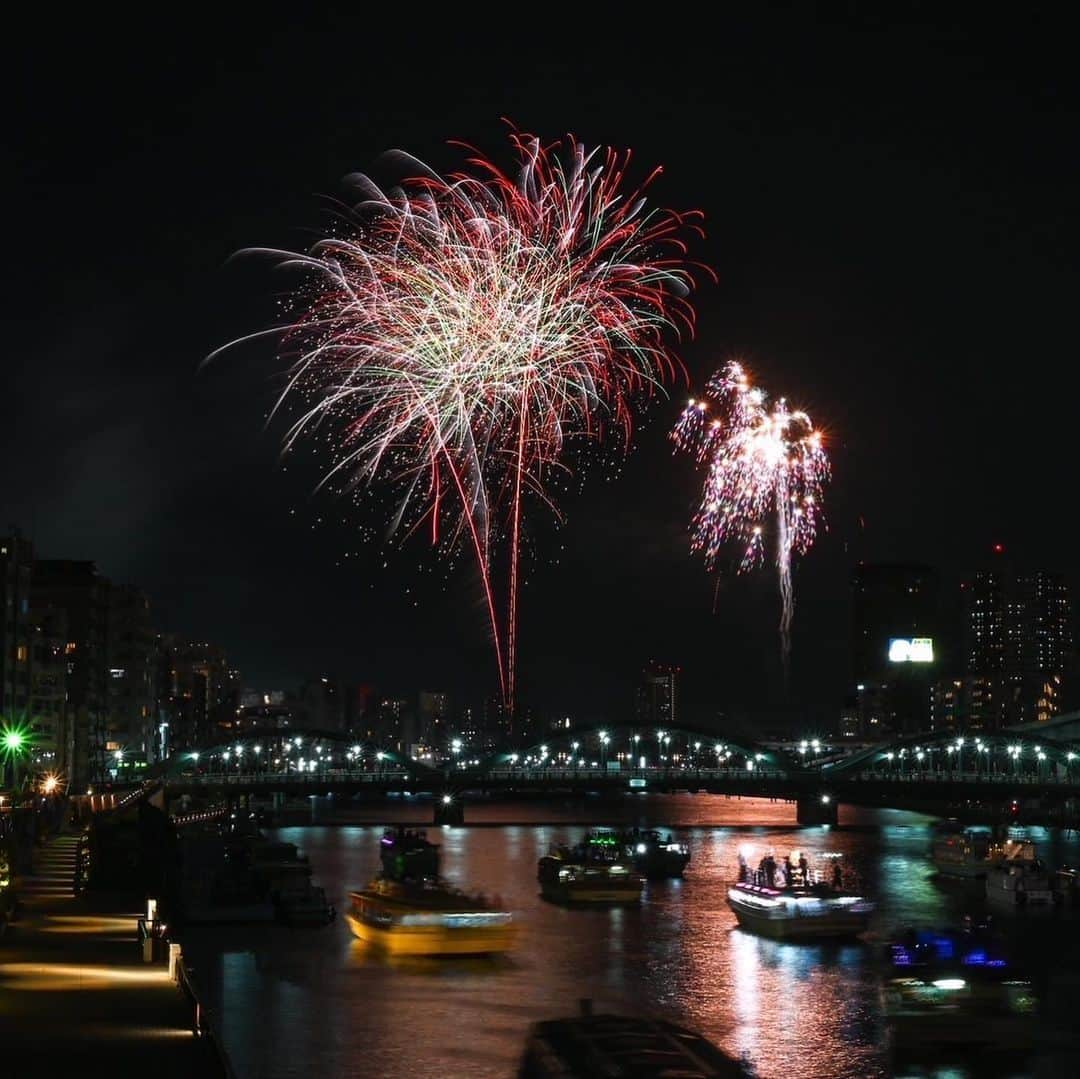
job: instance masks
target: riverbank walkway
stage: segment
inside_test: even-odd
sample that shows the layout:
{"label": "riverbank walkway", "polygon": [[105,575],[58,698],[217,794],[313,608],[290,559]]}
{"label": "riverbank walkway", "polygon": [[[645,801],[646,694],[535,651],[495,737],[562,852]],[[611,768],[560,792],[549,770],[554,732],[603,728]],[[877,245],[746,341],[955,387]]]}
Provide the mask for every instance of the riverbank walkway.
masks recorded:
{"label": "riverbank walkway", "polygon": [[226,1073],[210,1041],[194,1034],[194,1005],[169,977],[165,960],[144,963],[137,923],[141,912],[125,909],[125,903],[74,896],[77,836],[60,834],[35,851],[33,870],[15,881],[20,910],[0,943],[0,1073],[38,1078],[85,1075],[151,1076],[155,1079],[217,1079]]}

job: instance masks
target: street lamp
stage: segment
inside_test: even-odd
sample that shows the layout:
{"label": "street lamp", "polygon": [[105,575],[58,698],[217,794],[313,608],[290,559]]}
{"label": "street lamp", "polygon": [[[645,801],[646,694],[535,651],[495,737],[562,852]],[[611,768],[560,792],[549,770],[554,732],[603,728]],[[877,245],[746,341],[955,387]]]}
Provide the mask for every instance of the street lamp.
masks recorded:
{"label": "street lamp", "polygon": [[610,740],[609,737],[605,731],[600,731],[599,733],[601,746],[601,767],[606,770],[606,758],[607,746]]}

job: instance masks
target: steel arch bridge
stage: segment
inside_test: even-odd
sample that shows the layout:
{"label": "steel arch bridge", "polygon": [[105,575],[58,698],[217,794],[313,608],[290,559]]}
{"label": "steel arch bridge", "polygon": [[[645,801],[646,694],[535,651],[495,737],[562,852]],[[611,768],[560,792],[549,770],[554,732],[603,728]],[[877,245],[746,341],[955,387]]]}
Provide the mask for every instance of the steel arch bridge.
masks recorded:
{"label": "steel arch bridge", "polygon": [[150,769],[148,778],[168,781],[198,775],[277,773],[286,774],[321,774],[337,770],[354,773],[391,771],[423,777],[434,772],[429,766],[369,740],[360,739],[341,731],[256,729],[228,739],[178,751]]}
{"label": "steel arch bridge", "polygon": [[972,774],[1028,776],[1051,773],[1080,774],[1080,742],[1055,737],[1050,730],[1013,728],[992,732],[969,732],[943,731],[907,736],[874,746],[835,762],[821,766],[821,774],[837,778],[852,778],[863,772],[897,772],[901,774]]}
{"label": "steel arch bridge", "polygon": [[791,775],[809,774],[814,771],[784,752],[767,748],[747,739],[726,737],[706,729],[683,725],[667,728],[658,728],[640,724],[618,723],[575,729],[553,729],[546,740],[512,751],[504,751],[489,756],[481,762],[481,770],[490,771],[513,765],[529,768],[564,766],[601,767],[617,762],[623,767],[743,767],[747,764]]}

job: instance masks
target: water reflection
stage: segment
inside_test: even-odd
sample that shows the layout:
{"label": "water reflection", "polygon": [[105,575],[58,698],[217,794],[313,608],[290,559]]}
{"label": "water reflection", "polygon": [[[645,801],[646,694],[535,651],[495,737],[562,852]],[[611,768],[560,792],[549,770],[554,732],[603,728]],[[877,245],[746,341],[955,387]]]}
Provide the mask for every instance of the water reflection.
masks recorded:
{"label": "water reflection", "polygon": [[[877,992],[877,947],[886,935],[907,924],[939,924],[979,908],[978,889],[943,887],[929,866],[927,818],[893,812],[861,813],[840,829],[797,828],[786,805],[719,798],[670,796],[635,800],[626,812],[634,821],[679,828],[694,853],[685,881],[649,882],[641,909],[569,910],[540,901],[535,862],[553,843],[580,839],[583,826],[557,822],[550,808],[534,807],[540,824],[429,830],[429,838],[444,845],[443,871],[457,885],[498,895],[524,926],[519,949],[506,961],[390,959],[354,940],[343,918],[321,930],[260,927],[200,930],[186,941],[240,1079],[340,1074],[409,1075],[410,1079],[452,1075],[511,1076],[531,1021],[574,1013],[579,997],[593,997],[597,1008],[666,1016],[700,1031],[730,1053],[747,1058],[760,1076],[871,1076],[889,1074]],[[725,902],[726,886],[735,877],[739,846],[747,843],[782,854],[794,848],[843,851],[879,905],[867,945],[787,944],[741,932]],[[284,829],[281,836],[310,854],[316,879],[341,911],[348,891],[365,883],[378,869],[378,826]],[[1070,973],[1078,984],[1053,991],[1057,1002],[1075,1000],[1080,981],[1080,933],[1072,912],[1046,920],[1020,919],[1012,930],[1046,983]],[[1053,832],[1031,837],[1057,861],[1080,860],[1078,839]],[[527,820],[519,805],[507,819]]]}

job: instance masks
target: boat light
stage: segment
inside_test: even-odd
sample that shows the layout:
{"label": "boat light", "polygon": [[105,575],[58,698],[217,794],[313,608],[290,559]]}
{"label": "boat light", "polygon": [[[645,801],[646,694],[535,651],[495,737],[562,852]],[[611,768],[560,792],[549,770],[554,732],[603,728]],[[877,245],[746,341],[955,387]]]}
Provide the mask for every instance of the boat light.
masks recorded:
{"label": "boat light", "polygon": [[646,853],[647,849],[645,843],[638,843],[636,849],[637,853],[642,854]]}
{"label": "boat light", "polygon": [[955,978],[938,979],[932,983],[935,988],[946,990],[957,990],[965,988],[967,982],[963,979]]}

